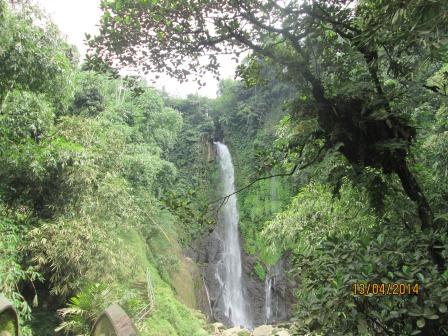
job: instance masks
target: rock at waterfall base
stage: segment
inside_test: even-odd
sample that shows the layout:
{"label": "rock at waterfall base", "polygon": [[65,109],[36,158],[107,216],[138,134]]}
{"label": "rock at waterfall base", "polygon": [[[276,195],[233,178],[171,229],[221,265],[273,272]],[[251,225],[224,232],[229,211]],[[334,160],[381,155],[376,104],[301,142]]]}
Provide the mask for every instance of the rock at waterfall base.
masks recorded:
{"label": "rock at waterfall base", "polygon": [[213,323],[212,326],[214,331],[214,335],[220,335],[221,332],[225,330],[225,326],[221,323],[219,322],[215,322],[217,323]]}
{"label": "rock at waterfall base", "polygon": [[290,336],[290,334],[287,330],[283,329],[277,331],[272,335],[277,336]]}
{"label": "rock at waterfall base", "polygon": [[213,336],[291,336],[287,329],[271,326],[273,325],[263,325],[256,328],[251,332],[248,330],[239,326],[233,327],[224,331],[224,325],[220,323],[214,323],[212,324],[214,331]]}
{"label": "rock at waterfall base", "polygon": [[254,336],[271,336],[273,333],[274,328],[270,325],[262,325],[256,328],[255,328],[252,334]]}
{"label": "rock at waterfall base", "polygon": [[241,326],[237,326],[230,329],[228,329],[222,332],[221,336],[249,336],[251,335],[250,331],[244,328],[239,327]]}

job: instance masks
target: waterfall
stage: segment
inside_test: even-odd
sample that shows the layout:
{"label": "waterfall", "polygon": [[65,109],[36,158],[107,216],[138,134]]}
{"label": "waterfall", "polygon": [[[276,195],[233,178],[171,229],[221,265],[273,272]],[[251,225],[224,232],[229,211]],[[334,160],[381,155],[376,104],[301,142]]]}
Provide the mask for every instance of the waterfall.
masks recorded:
{"label": "waterfall", "polygon": [[278,295],[274,295],[273,291],[276,286],[276,282],[277,278],[281,277],[283,273],[283,267],[281,259],[273,266],[269,266],[268,269],[265,280],[265,324],[271,323],[277,320],[282,318],[281,308],[279,305],[279,300]]}
{"label": "waterfall", "polygon": [[204,277],[202,277],[203,283],[205,289],[207,301],[210,312],[210,319],[213,319],[213,312],[211,303],[210,298],[209,291],[205,281]]}
{"label": "waterfall", "polygon": [[267,324],[271,321],[272,317],[272,278],[269,273],[267,273],[265,279],[265,323]]}
{"label": "waterfall", "polygon": [[[232,195],[222,204],[218,214],[218,224],[223,244],[223,252],[215,275],[221,287],[221,292],[220,299],[224,314],[234,326],[240,325],[247,328],[251,328],[251,322],[244,297],[242,271],[241,251],[238,226],[239,218],[237,207],[237,199],[236,195]],[[220,170],[220,176],[222,185],[221,196],[229,195],[235,192],[234,177],[234,168],[232,162],[230,153],[226,145],[215,141],[215,143]]]}

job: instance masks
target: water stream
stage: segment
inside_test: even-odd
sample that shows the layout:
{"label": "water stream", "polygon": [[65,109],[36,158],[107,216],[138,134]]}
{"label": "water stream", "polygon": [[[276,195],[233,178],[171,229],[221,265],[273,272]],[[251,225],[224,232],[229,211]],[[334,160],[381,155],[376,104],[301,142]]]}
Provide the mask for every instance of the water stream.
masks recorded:
{"label": "water stream", "polygon": [[[239,216],[237,206],[237,199],[236,195],[232,195],[223,203],[219,211],[218,218],[218,223],[223,245],[223,253],[216,272],[216,278],[221,287],[221,292],[220,299],[222,303],[224,313],[234,326],[239,325],[248,328],[252,327],[251,321],[244,296],[244,284],[242,274],[242,265],[240,241],[238,224],[239,222]],[[221,186],[221,196],[229,195],[235,192],[234,177],[234,169],[230,153],[226,145],[218,142],[215,143],[220,170]]]}
{"label": "water stream", "polygon": [[277,296],[273,295],[274,288],[276,287],[276,282],[277,278],[281,276],[283,272],[281,260],[273,266],[269,266],[267,272],[265,280],[265,323],[268,324],[274,322],[280,318],[281,318],[279,308],[279,300]]}
{"label": "water stream", "polygon": [[265,322],[267,325],[272,318],[272,282],[273,278],[269,275],[271,274],[266,274],[265,281]]}
{"label": "water stream", "polygon": [[202,277],[203,283],[205,289],[207,301],[210,314],[210,316],[213,316],[213,311],[211,303],[209,291],[206,283],[204,277]]}

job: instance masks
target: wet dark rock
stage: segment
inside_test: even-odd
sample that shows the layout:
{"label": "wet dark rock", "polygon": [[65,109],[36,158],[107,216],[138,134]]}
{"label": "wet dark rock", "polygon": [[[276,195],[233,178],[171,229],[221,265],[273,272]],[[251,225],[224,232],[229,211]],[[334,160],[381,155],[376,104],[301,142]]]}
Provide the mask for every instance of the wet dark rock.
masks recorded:
{"label": "wet dark rock", "polygon": [[[261,280],[256,274],[254,268],[257,261],[257,257],[248,255],[243,252],[242,259],[243,275],[245,286],[245,290],[244,294],[246,298],[248,308],[255,327],[267,323],[271,324],[286,321],[291,317],[294,300],[294,294],[293,290],[296,285],[295,281],[288,278],[284,270],[288,270],[291,266],[288,256],[284,257],[280,262],[282,271],[278,274],[273,282],[272,293],[272,301],[273,317],[268,321],[266,320],[265,297],[265,281]],[[212,233],[208,233],[194,243],[193,246],[186,254],[197,263],[202,272],[203,278],[202,288],[199,289],[198,308],[208,317],[209,321],[218,321],[229,327],[231,326],[230,322],[222,310],[222,308],[219,304],[221,292],[220,291],[221,285],[219,284],[215,275],[223,248],[222,242],[217,234],[214,230]],[[206,294],[205,286],[207,287],[209,299],[205,298]],[[210,300],[210,307],[208,303]]]}
{"label": "wet dark rock", "polygon": [[264,317],[265,315],[265,297],[264,282],[255,274],[254,269],[257,260],[256,257],[247,255],[248,254],[243,253],[243,273],[244,279],[246,286],[246,297],[250,304],[252,318],[254,322],[254,326],[262,325],[266,322]]}

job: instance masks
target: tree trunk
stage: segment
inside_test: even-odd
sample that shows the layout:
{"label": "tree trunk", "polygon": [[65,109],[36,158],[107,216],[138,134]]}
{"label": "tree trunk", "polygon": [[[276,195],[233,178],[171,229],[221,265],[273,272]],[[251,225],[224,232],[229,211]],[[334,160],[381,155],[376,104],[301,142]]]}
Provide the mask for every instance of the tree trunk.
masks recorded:
{"label": "tree trunk", "polygon": [[433,222],[434,218],[433,213],[426,198],[415,177],[410,171],[407,164],[404,159],[395,166],[395,170],[400,180],[404,190],[407,195],[410,199],[416,203],[418,213],[421,223],[422,230],[423,229],[433,228]]}
{"label": "tree trunk", "polygon": [[[397,165],[395,171],[399,177],[405,191],[409,198],[417,204],[417,209],[421,224],[422,229],[435,229],[433,213],[425,196],[413,174],[410,171],[405,161],[404,160]],[[439,272],[444,272],[446,269],[445,262],[445,258],[443,257],[441,249],[437,247],[440,243],[438,240],[430,244],[428,251],[431,258],[436,265]],[[424,335],[430,335],[429,333]]]}

